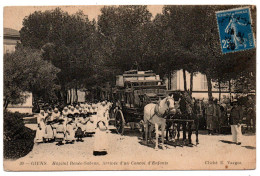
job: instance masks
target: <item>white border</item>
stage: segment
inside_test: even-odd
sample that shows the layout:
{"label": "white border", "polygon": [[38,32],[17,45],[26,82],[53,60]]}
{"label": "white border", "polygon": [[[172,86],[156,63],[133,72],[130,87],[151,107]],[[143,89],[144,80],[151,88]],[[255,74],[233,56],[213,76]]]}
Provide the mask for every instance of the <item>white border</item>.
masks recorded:
{"label": "white border", "polygon": [[[65,0],[44,0],[40,1],[30,0],[1,0],[0,16],[1,20],[0,21],[1,25],[0,30],[0,41],[1,45],[0,50],[0,55],[3,56],[3,6],[28,6],[57,5],[116,5],[120,4],[124,5],[131,4],[161,5],[163,4],[167,5],[172,4],[178,5],[182,4],[189,5],[187,4],[198,5],[204,4],[205,5],[209,4],[214,5],[233,5],[237,4],[252,5],[258,5],[259,1],[255,0],[228,0],[230,1],[222,0],[214,1],[202,0],[192,1],[184,0],[180,1],[168,0],[129,0],[96,0],[92,1],[88,0],[75,0],[71,1]],[[259,133],[257,133],[257,170],[237,171],[126,171],[117,171],[119,172],[111,171],[100,171],[70,172],[19,172],[3,172],[3,132],[2,134],[3,121],[2,114],[1,116],[0,121],[2,131],[0,133],[1,144],[0,147],[0,175],[22,175],[26,176],[45,175],[45,174],[52,175],[63,175],[63,176],[67,175],[71,176],[72,174],[83,175],[96,175],[117,176],[128,175],[126,176],[135,175],[140,175],[142,176],[147,175],[152,176],[165,175],[190,176],[190,175],[201,176],[217,176],[222,175],[233,176],[253,176],[260,175],[259,169],[260,170],[258,146],[259,142]],[[3,62],[0,62],[1,74],[0,80],[3,84]],[[3,86],[1,86],[1,95],[0,99],[3,100]],[[258,116],[257,123],[257,127],[260,127],[260,119]],[[259,96],[257,96],[257,108],[259,110]],[[259,61],[257,58],[257,69],[259,71]],[[259,92],[259,85],[257,81],[257,92]],[[0,107],[1,112],[3,112],[3,106]],[[257,22],[259,25],[259,18],[257,18]],[[257,70],[257,77],[259,77],[259,73]],[[257,35],[257,39],[259,39],[259,35]],[[257,115],[259,114],[257,110]],[[258,33],[258,27],[257,30]],[[256,131],[259,132],[259,130]]]}

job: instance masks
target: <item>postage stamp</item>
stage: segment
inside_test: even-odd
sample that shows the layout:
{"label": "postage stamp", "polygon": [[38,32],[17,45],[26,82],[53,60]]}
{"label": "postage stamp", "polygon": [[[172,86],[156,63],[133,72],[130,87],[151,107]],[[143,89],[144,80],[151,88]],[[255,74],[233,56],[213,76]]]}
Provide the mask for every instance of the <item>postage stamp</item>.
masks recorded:
{"label": "postage stamp", "polygon": [[221,43],[222,53],[226,53],[239,51],[249,49],[251,49],[255,47],[254,38],[252,30],[252,26],[250,14],[250,9],[248,8],[238,8],[240,9],[235,9],[216,12],[220,38]]}

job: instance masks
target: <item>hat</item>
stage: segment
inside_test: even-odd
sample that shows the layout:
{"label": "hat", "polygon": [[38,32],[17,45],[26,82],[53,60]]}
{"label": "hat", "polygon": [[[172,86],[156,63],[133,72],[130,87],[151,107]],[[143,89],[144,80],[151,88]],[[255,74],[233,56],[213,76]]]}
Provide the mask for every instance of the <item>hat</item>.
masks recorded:
{"label": "hat", "polygon": [[77,105],[74,107],[79,108],[79,106]]}
{"label": "hat", "polygon": [[44,113],[45,111],[44,110],[40,110],[40,113]]}
{"label": "hat", "polygon": [[66,105],[64,108],[65,111],[65,109],[68,110],[68,107]]}
{"label": "hat", "polygon": [[58,122],[63,122],[65,120],[61,118],[60,119],[59,117]]}
{"label": "hat", "polygon": [[55,107],[54,112],[57,112],[58,110],[58,108],[56,108]]}
{"label": "hat", "polygon": [[79,116],[80,117],[81,117],[85,118],[85,114],[84,113],[80,113]]}
{"label": "hat", "polygon": [[72,114],[68,114],[67,117],[69,118],[73,118],[75,116]]}

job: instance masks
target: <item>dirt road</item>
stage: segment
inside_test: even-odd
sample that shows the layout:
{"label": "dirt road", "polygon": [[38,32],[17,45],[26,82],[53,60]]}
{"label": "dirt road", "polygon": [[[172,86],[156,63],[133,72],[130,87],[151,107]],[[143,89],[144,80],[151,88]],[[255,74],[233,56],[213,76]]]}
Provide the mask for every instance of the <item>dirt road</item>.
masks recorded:
{"label": "dirt road", "polygon": [[[123,136],[116,134],[111,126],[110,134],[109,132],[107,136],[109,140],[109,146],[108,154],[104,156],[93,156],[93,151],[94,137],[90,137],[84,138],[84,142],[77,142],[74,144],[66,144],[58,147],[55,143],[44,143],[34,146],[33,150],[27,155],[24,157],[14,161],[11,160],[5,161],[5,168],[11,170],[15,167],[20,170],[98,170],[149,170],[153,169],[166,170],[209,169],[251,169],[255,168],[256,150],[255,135],[244,135],[242,139],[242,145],[230,144],[231,135],[215,135],[211,136],[204,134],[199,135],[200,143],[198,146],[191,147],[183,146],[185,147],[171,145],[174,143],[166,144],[166,150],[161,150],[155,151],[152,144],[149,146],[143,145],[139,132],[137,131],[126,130],[125,135]],[[191,140],[195,141],[195,135],[193,135]]]}

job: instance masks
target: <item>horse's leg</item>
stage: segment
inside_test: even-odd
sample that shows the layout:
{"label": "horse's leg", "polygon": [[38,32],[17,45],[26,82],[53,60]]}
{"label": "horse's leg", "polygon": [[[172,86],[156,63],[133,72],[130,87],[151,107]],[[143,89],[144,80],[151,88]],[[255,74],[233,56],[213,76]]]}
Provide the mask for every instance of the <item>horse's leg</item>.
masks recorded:
{"label": "horse's leg", "polygon": [[183,141],[187,140],[186,139],[186,122],[184,122],[182,123],[183,131]]}
{"label": "horse's leg", "polygon": [[158,126],[158,125],[159,124],[155,123],[155,127],[156,137],[155,149],[158,150],[158,140],[159,134],[158,129],[159,131]]}
{"label": "horse's leg", "polygon": [[166,123],[167,122],[161,124],[161,131],[162,145],[162,149],[164,150],[165,149],[164,142],[164,134]]}
{"label": "horse's leg", "polygon": [[188,137],[189,145],[193,144],[192,143],[191,139],[192,133],[192,122],[188,122]]}
{"label": "horse's leg", "polygon": [[145,137],[145,144],[148,145],[148,138],[147,140],[148,136],[148,121],[147,121],[145,122],[144,123]]}
{"label": "horse's leg", "polygon": [[152,141],[152,134],[153,126],[150,122],[148,126],[148,131],[149,135],[148,140],[150,140],[151,143]]}
{"label": "horse's leg", "polygon": [[141,127],[142,129],[142,137],[144,141],[145,139],[145,131],[144,122]]}
{"label": "horse's leg", "polygon": [[196,124],[196,145],[199,144],[198,134],[199,124],[199,119],[197,119],[195,126]]}
{"label": "horse's leg", "polygon": [[177,138],[179,141],[180,135],[180,122],[177,122]]}
{"label": "horse's leg", "polygon": [[168,141],[168,137],[169,129],[170,128],[169,124],[166,124],[166,141]]}
{"label": "horse's leg", "polygon": [[175,139],[177,131],[177,124],[176,123],[172,123],[172,140],[175,141]]}

